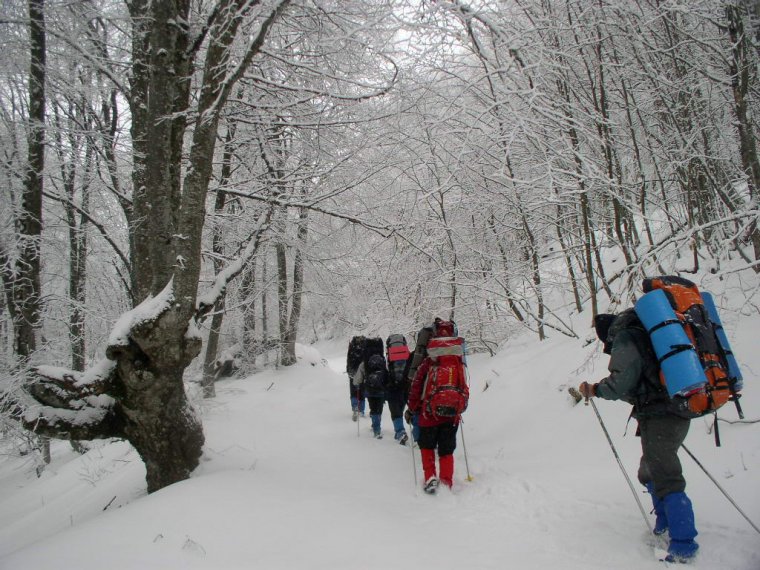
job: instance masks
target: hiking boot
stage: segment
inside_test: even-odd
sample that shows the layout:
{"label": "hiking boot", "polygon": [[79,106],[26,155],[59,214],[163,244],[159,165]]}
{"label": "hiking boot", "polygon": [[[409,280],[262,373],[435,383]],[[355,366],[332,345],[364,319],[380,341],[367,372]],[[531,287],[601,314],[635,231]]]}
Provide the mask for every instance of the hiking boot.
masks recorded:
{"label": "hiking boot", "polygon": [[656,496],[653,483],[650,482],[645,485],[651,497],[653,506],[653,511],[656,516],[656,519],[653,531],[654,535],[659,536],[668,531],[668,522],[665,510],[664,502]]}
{"label": "hiking boot", "polygon": [[692,552],[685,555],[679,555],[670,553],[662,560],[669,563],[690,564],[696,557],[696,552]]}
{"label": "hiking boot", "polygon": [[688,562],[696,556],[699,547],[694,539],[698,534],[695,527],[693,510],[691,502],[683,491],[666,495],[662,498],[665,508],[665,513],[669,523],[670,543],[668,547],[668,557],[677,562]]}
{"label": "hiking boot", "polygon": [[439,481],[437,477],[430,477],[425,483],[424,488],[424,492],[428,494],[434,494],[437,492]]}
{"label": "hiking boot", "polygon": [[405,432],[401,437],[398,438],[398,441],[400,445],[406,445],[406,444],[408,441],[408,436]]}

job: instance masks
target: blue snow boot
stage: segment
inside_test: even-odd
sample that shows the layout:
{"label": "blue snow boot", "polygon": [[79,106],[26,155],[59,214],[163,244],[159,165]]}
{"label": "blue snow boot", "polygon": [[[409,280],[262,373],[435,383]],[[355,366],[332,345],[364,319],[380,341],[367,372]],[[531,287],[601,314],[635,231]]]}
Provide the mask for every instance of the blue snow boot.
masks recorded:
{"label": "blue snow boot", "polygon": [[403,418],[400,417],[393,420],[394,429],[395,433],[394,438],[402,445],[406,444],[408,440],[408,436],[406,433],[403,423]]}
{"label": "blue snow boot", "polygon": [[381,427],[381,416],[378,414],[370,414],[371,422],[372,426],[372,430],[375,438],[380,439],[382,438]]}
{"label": "blue snow boot", "polygon": [[669,527],[670,536],[671,540],[668,549],[667,561],[684,563],[688,562],[696,556],[698,545],[694,539],[698,533],[695,527],[695,520],[691,501],[683,491],[666,495],[662,500]]}
{"label": "blue snow boot", "polygon": [[654,485],[650,482],[645,485],[651,497],[653,505],[653,509],[656,516],[655,527],[654,525],[653,533],[658,536],[664,534],[668,529],[668,522],[663,501],[656,496],[654,489]]}

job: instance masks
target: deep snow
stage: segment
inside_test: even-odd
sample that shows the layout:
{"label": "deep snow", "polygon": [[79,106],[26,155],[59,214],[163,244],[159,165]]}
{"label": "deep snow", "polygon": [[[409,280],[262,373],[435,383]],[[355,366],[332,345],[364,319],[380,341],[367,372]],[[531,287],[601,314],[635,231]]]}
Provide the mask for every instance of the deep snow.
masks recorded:
{"label": "deep snow", "polygon": [[[201,465],[189,480],[146,496],[144,469],[136,453],[124,442],[101,443],[80,457],[64,442],[53,443],[53,461],[38,479],[29,459],[6,457],[0,463],[0,568],[11,570],[76,568],[80,570],[121,569],[394,569],[635,570],[662,568],[648,543],[646,525],[590,406],[574,405],[565,389],[584,379],[597,380],[606,374],[607,359],[595,343],[558,336],[540,344],[529,335],[511,340],[497,357],[470,356],[471,402],[463,425],[472,482],[468,482],[461,437],[456,451],[455,489],[427,497],[415,483],[411,449],[394,442],[387,408],[383,416],[384,440],[371,438],[368,419],[358,425],[350,420],[344,342],[299,348],[299,365],[218,383],[216,399],[198,402],[207,440]],[[695,506],[701,551],[694,569],[760,570],[760,537],[689,457],[682,456],[689,492]],[[760,525],[760,424],[721,424],[723,447],[715,448],[707,420],[694,420],[686,444],[755,523]],[[745,318],[729,332],[745,376],[744,409],[748,420],[760,419],[760,360],[755,341],[760,318]],[[630,477],[635,481],[639,449],[633,420],[624,435],[629,407],[619,402],[596,402]],[[737,419],[732,404],[719,413],[727,420]],[[649,497],[636,485],[637,494],[649,512]],[[419,453],[415,449],[416,470],[420,478]]]}

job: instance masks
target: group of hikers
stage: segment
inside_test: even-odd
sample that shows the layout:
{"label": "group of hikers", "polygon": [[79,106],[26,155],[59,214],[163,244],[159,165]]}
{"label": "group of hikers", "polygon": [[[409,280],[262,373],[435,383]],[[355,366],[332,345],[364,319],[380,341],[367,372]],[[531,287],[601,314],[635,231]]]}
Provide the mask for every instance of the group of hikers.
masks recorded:
{"label": "group of hikers", "polygon": [[[631,416],[637,420],[642,449],[637,478],[650,494],[656,519],[653,534],[669,538],[665,560],[686,563],[695,558],[698,548],[693,504],[685,492],[686,483],[678,455],[689,429],[690,419],[713,413],[727,401],[733,401],[743,418],[739,401],[742,379],[710,293],[700,294],[693,282],[675,276],[644,280],[644,295],[634,307],[617,314],[599,314],[594,319],[595,331],[609,357],[609,375],[595,383],[583,382],[578,386],[579,397],[621,400],[632,405]],[[409,351],[404,335],[391,335],[387,339],[352,337],[347,360],[353,421],[364,415],[364,397],[368,400],[373,433],[381,439],[381,418],[384,401],[388,402],[397,442],[417,444],[421,451],[425,493],[435,494],[439,484],[453,486],[455,437],[469,398],[464,345],[454,323],[437,318],[418,332],[414,352]],[[402,417],[412,428],[413,442],[409,442]]]}
{"label": "group of hikers", "polygon": [[[462,413],[466,408],[469,396],[464,357],[464,340],[458,336],[455,323],[436,318],[431,325],[423,327],[417,335],[414,351],[410,351],[404,334],[391,334],[383,344],[382,338],[353,337],[349,344],[346,370],[348,374],[352,419],[356,421],[365,416],[365,399],[368,404],[372,430],[375,438],[382,439],[381,421],[384,405],[387,401],[393,425],[394,437],[401,445],[416,445],[420,448],[425,493],[435,494],[440,483],[450,488],[453,484],[456,437]],[[413,435],[411,442],[404,424],[405,419]],[[439,458],[436,466],[436,450]]]}

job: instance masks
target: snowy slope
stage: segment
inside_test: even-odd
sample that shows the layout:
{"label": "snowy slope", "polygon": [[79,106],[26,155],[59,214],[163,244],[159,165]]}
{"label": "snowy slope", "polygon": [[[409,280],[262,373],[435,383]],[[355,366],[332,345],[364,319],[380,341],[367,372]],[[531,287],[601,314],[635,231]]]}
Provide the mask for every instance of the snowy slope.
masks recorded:
{"label": "snowy slope", "polygon": [[[219,383],[217,399],[200,403],[207,440],[203,462],[190,479],[149,496],[144,493],[144,470],[136,454],[124,442],[102,444],[80,457],[64,442],[54,443],[54,461],[38,480],[29,464],[9,457],[0,462],[0,566],[3,570],[50,569],[245,569],[395,569],[634,570],[661,568],[647,542],[645,523],[590,406],[573,405],[565,389],[583,379],[597,380],[605,375],[607,361],[596,344],[558,336],[540,344],[531,337],[515,338],[497,357],[471,357],[472,399],[463,424],[472,481],[468,483],[461,439],[456,454],[455,489],[427,497],[415,483],[411,449],[394,443],[387,409],[383,418],[385,439],[371,439],[367,419],[360,426],[350,421],[344,343],[300,348],[300,363],[292,368]],[[694,569],[760,570],[760,537],[689,458],[683,457],[689,492],[694,501],[702,549]],[[686,444],[754,522],[760,525],[760,424],[722,424],[723,447],[715,449],[707,421],[695,420]],[[732,336],[745,372],[744,408],[748,419],[760,419],[760,358],[754,342],[760,319],[743,319]],[[601,401],[597,404],[630,477],[635,481],[639,450],[632,421],[624,438],[628,407],[622,403]],[[727,406],[720,415],[735,420],[735,410]],[[635,484],[647,512],[650,501]],[[418,478],[420,453],[414,451]]]}

